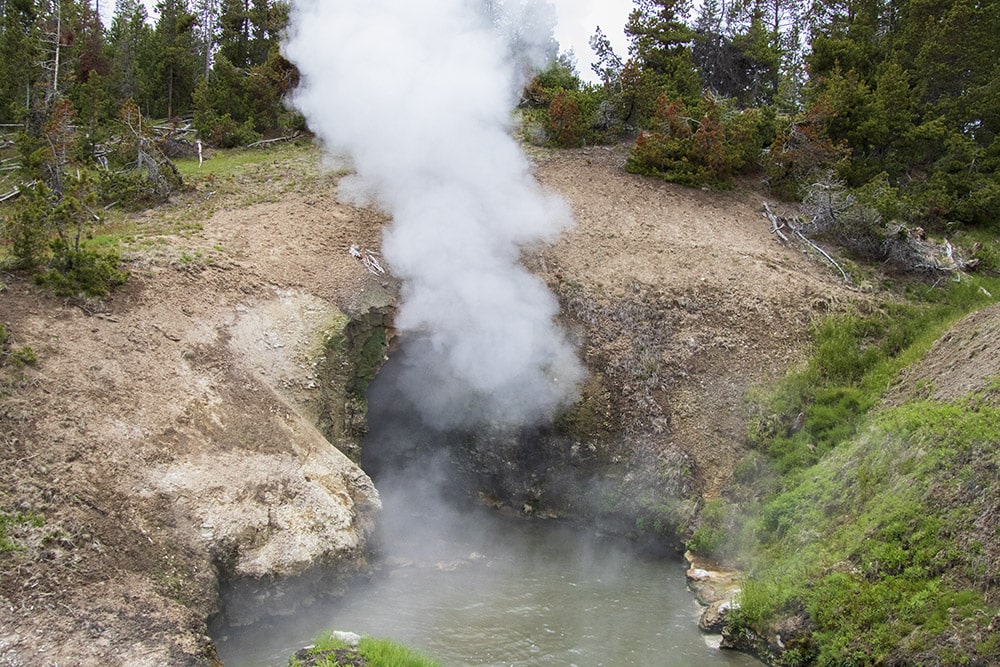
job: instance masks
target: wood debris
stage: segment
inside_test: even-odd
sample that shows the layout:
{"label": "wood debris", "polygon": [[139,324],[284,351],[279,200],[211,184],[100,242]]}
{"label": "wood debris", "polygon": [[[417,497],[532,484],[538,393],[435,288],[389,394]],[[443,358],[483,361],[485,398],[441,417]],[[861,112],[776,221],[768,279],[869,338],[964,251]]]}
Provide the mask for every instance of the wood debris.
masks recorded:
{"label": "wood debris", "polygon": [[352,256],[359,260],[368,271],[376,275],[383,275],[387,272],[381,265],[377,254],[367,249],[361,250],[356,244],[352,244],[348,251]]}

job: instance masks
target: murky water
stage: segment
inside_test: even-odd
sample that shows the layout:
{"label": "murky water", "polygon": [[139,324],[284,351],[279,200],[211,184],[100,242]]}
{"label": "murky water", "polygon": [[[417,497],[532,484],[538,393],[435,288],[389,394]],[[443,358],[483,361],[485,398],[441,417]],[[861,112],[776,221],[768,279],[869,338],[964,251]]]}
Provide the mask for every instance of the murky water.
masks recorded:
{"label": "murky water", "polygon": [[678,666],[757,665],[750,657],[719,650],[695,627],[699,609],[686,589],[682,562],[636,554],[626,543],[553,522],[516,520],[479,508],[463,513],[453,507],[435,506],[431,517],[428,506],[404,494],[385,497],[384,566],[371,582],[355,587],[345,598],[306,609],[299,614],[245,628],[217,630],[216,638],[222,659],[228,667],[286,664],[289,655],[325,630],[336,629],[395,639],[430,655],[446,666]]}
{"label": "murky water", "polygon": [[760,665],[748,656],[720,650],[695,625],[700,608],[687,588],[681,559],[644,555],[626,542],[556,522],[509,517],[462,498],[464,492],[455,490],[462,478],[450,461],[444,435],[424,426],[399,390],[398,374],[406,354],[397,354],[383,367],[368,393],[370,431],[363,445],[363,466],[374,476],[384,504],[378,537],[382,567],[368,582],[354,586],[344,598],[303,608],[299,613],[240,628],[213,628],[213,636],[227,667],[286,665],[289,656],[321,633],[336,629],[396,640],[421,651],[448,667],[499,666],[660,667],[700,667]]}

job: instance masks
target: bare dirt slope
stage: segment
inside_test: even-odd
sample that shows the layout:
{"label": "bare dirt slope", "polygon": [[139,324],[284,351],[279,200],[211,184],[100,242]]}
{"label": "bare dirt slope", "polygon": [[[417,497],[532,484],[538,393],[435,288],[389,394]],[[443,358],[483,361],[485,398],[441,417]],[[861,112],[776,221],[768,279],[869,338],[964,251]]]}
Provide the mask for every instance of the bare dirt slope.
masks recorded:
{"label": "bare dirt slope", "polygon": [[983,401],[992,406],[1000,404],[998,381],[1000,377],[1000,347],[996,344],[1000,337],[1000,306],[994,305],[968,315],[957,323],[937,342],[921,361],[904,370],[893,389],[884,400],[889,405],[898,405],[917,398],[948,402],[958,401],[973,394],[980,394]]}
{"label": "bare dirt slope", "polygon": [[[310,563],[354,553],[365,541],[378,500],[365,475],[324,441],[315,429],[313,367],[324,328],[384,285],[347,253],[351,244],[377,249],[381,218],[335,202],[335,177],[320,174],[316,150],[289,147],[230,175],[196,177],[196,187],[169,205],[140,216],[128,254],[132,278],[126,287],[104,302],[76,303],[54,298],[22,280],[5,275],[0,311],[14,347],[29,345],[39,354],[38,366],[0,368],[0,511],[21,517],[8,531],[19,550],[0,554],[0,664],[204,664],[213,660],[203,621],[216,607],[217,563],[250,576],[300,571]],[[761,196],[748,189],[718,194],[691,190],[624,173],[624,149],[592,149],[535,155],[539,180],[566,196],[578,222],[554,247],[533,250],[526,258],[580,315],[592,316],[579,335],[589,364],[606,369],[612,401],[633,418],[622,426],[683,448],[694,458],[703,494],[718,494],[740,456],[743,393],[750,384],[777,376],[798,358],[813,314],[851,296],[823,264],[775,241],[759,211]],[[45,517],[36,526],[27,515]]]}
{"label": "bare dirt slope", "polygon": [[[213,655],[203,624],[217,604],[216,562],[249,577],[298,572],[315,562],[352,555],[362,547],[380,503],[367,477],[320,436],[309,408],[316,389],[314,367],[324,330],[357,305],[367,289],[382,288],[346,250],[353,243],[369,247],[378,237],[379,218],[335,203],[330,182],[317,177],[317,155],[298,152],[256,173],[223,182],[202,180],[197,190],[142,218],[129,257],[130,283],[104,302],[77,303],[55,298],[19,279],[3,276],[9,287],[0,297],[0,318],[10,331],[15,349],[28,344],[39,356],[38,367],[2,367],[0,442],[2,449],[0,505],[4,513],[44,516],[40,527],[23,521],[9,530],[20,550],[1,554],[0,665],[75,664],[171,665],[208,663]],[[155,228],[187,232],[147,236]],[[305,176],[314,178],[307,193],[300,189]]]}
{"label": "bare dirt slope", "polygon": [[[704,496],[718,495],[743,453],[744,395],[749,386],[776,378],[798,360],[807,342],[809,324],[820,314],[862,296],[847,289],[827,264],[797,247],[786,247],[773,236],[761,210],[765,195],[747,186],[728,192],[711,192],[681,187],[624,172],[625,149],[591,148],[538,156],[538,176],[542,182],[564,194],[573,209],[577,223],[554,248],[543,252],[549,280],[570,302],[581,291],[592,305],[586,309],[593,322],[584,351],[589,363],[609,367],[620,396],[639,409],[625,428],[654,434],[662,445],[679,447],[693,458]],[[629,404],[618,408],[628,415]]]}

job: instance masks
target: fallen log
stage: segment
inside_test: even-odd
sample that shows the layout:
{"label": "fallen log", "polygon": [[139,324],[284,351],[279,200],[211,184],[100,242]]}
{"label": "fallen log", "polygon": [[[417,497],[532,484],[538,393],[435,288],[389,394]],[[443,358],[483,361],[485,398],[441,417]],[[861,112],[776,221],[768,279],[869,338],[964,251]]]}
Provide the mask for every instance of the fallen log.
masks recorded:
{"label": "fallen log", "polygon": [[291,135],[264,140],[260,140],[252,143],[244,147],[248,149],[283,142],[291,141],[301,136],[301,132],[296,132]]}

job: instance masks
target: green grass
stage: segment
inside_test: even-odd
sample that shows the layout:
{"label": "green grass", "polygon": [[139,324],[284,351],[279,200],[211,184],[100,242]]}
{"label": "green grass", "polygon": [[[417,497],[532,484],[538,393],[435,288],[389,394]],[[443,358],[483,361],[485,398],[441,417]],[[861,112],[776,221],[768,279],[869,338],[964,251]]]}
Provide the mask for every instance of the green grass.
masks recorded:
{"label": "green grass", "polygon": [[[330,190],[338,175],[326,173],[320,169],[321,151],[308,140],[303,140],[257,149],[215,150],[200,168],[196,158],[177,159],[175,163],[185,182],[181,190],[173,194],[170,200],[145,212],[125,210],[117,206],[105,211],[97,210],[102,220],[87,231],[85,243],[88,249],[100,252],[115,251],[124,254],[133,251],[141,253],[159,236],[200,237],[206,221],[221,207],[236,208],[275,201],[291,192],[301,192],[309,196],[317,190]],[[10,250],[4,243],[0,243],[0,264],[9,256]],[[0,210],[0,220],[6,211]]]}
{"label": "green grass", "polygon": [[920,359],[953,322],[965,314],[996,301],[986,293],[1000,294],[996,280],[979,278],[937,289],[912,286],[907,303],[883,305],[878,311],[834,316],[816,326],[814,351],[807,363],[771,391],[756,394],[749,437],[756,448],[736,472],[737,494],[750,499],[737,519],[734,505],[725,500],[707,506],[694,537],[723,555],[741,552],[748,571],[740,606],[729,618],[736,636],[762,636],[784,616],[807,618],[809,631],[785,642],[791,647],[777,664],[866,665],[918,660],[922,664],[986,664],[1000,646],[988,623],[1000,611],[987,595],[1000,581],[1000,555],[991,518],[1000,504],[996,473],[1000,466],[1000,412],[995,407],[1000,380],[980,393],[949,403],[916,400],[893,408],[873,410],[902,368]]}
{"label": "green grass", "polygon": [[175,159],[174,163],[183,178],[212,175],[216,177],[240,175],[256,167],[265,166],[300,156],[304,150],[309,150],[308,143],[303,140],[259,149],[224,149],[212,150],[200,167],[197,157]]}
{"label": "green grass", "polygon": [[841,442],[853,436],[869,411],[883,395],[901,369],[919,360],[952,323],[969,312],[994,302],[994,294],[1000,296],[1000,280],[980,277],[934,289],[922,286],[911,288],[908,302],[886,302],[876,312],[832,315],[814,328],[814,351],[805,366],[789,375],[776,389],[752,391],[748,436],[753,446],[767,455],[780,475],[812,466]]}
{"label": "green grass", "polygon": [[736,627],[759,633],[786,610],[802,608],[815,626],[813,651],[818,665],[880,664],[901,650],[933,657],[934,664],[963,664],[956,656],[983,658],[992,647],[988,623],[999,610],[987,603],[983,593],[1000,578],[989,529],[972,529],[976,521],[991,514],[1000,500],[995,481],[1000,455],[995,445],[1000,428],[1000,412],[974,396],[955,403],[916,402],[875,415],[861,433],[810,468],[802,482],[764,502],[745,529],[758,538],[758,549],[742,597],[740,610],[732,617]]}
{"label": "green grass", "polygon": [[16,349],[11,350],[8,355],[8,360],[16,366],[37,366],[39,362],[38,356],[32,348],[26,345]]}
{"label": "green grass", "polygon": [[31,513],[17,513],[9,514],[4,512],[0,512],[0,553],[12,552],[19,549],[15,541],[11,539],[11,534],[21,527],[32,527],[37,528],[43,526],[45,522],[44,518],[40,515]]}
{"label": "green grass", "polygon": [[317,639],[315,646],[302,653],[297,654],[289,662],[289,667],[337,667],[343,663],[341,658],[359,655],[364,658],[368,667],[440,667],[440,663],[389,640],[369,637],[363,637],[355,650],[350,648],[348,644],[329,635]]}

